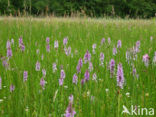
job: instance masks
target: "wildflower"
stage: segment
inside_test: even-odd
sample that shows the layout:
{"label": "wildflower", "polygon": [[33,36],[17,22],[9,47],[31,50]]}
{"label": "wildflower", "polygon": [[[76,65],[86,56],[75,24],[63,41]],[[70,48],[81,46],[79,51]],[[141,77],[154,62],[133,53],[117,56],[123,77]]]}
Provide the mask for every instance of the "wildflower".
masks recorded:
{"label": "wildflower", "polygon": [[87,91],[87,95],[89,98],[90,94],[90,91]]}
{"label": "wildflower", "polygon": [[117,75],[117,86],[118,86],[122,89],[123,89],[124,79],[124,77],[122,65],[121,63],[118,64]]}
{"label": "wildflower", "polygon": [[95,54],[96,44],[93,44],[92,46],[92,50],[93,54]]}
{"label": "wildflower", "polygon": [[83,62],[81,58],[80,57],[78,64],[76,68],[77,69],[77,73],[80,73],[81,72],[81,68],[83,64]]}
{"label": "wildflower", "polygon": [[64,46],[66,46],[68,42],[68,38],[66,38],[68,37],[64,38],[63,43]]}
{"label": "wildflower", "polygon": [[83,63],[82,59],[80,58],[78,63],[82,68]]}
{"label": "wildflower", "polygon": [[136,68],[133,67],[133,78],[136,74]]}
{"label": "wildflower", "polygon": [[63,78],[60,78],[59,81],[59,85],[62,86],[63,84]]}
{"label": "wildflower", "polygon": [[4,57],[2,57],[2,65],[6,68],[10,67],[9,66],[8,61],[9,60]]}
{"label": "wildflower", "polygon": [[65,53],[68,57],[68,48],[64,48]]}
{"label": "wildflower", "polygon": [[8,63],[7,60],[3,60],[3,65],[4,67],[8,67]]}
{"label": "wildflower", "polygon": [[10,40],[8,40],[6,45],[7,51],[7,56],[8,58],[12,57],[12,55],[11,44]]}
{"label": "wildflower", "polygon": [[25,49],[25,47],[23,43],[20,48],[21,48],[22,51],[26,50]]}
{"label": "wildflower", "polygon": [[91,96],[91,101],[93,102],[95,100],[95,96]]}
{"label": "wildflower", "polygon": [[133,47],[133,53],[134,55],[140,51],[138,47]]}
{"label": "wildflower", "polygon": [[110,46],[111,41],[110,36],[108,39],[108,43]]}
{"label": "wildflower", "polygon": [[91,60],[91,55],[88,50],[87,51],[84,56],[84,59],[85,63],[86,63]]}
{"label": "wildflower", "polygon": [[53,70],[53,72],[54,74],[57,69],[57,67],[56,63],[53,63],[53,68],[52,66]]}
{"label": "wildflower", "polygon": [[46,51],[49,52],[50,52],[50,45],[48,43],[46,46]]}
{"label": "wildflower", "polygon": [[64,70],[61,70],[61,72],[60,77],[64,79],[65,78],[65,74]]}
{"label": "wildflower", "polygon": [[85,81],[88,81],[90,76],[89,72],[88,71],[87,69],[84,75],[85,79]]}
{"label": "wildflower", "polygon": [[20,36],[19,41],[19,47],[23,44],[23,40]]}
{"label": "wildflower", "polygon": [[107,88],[104,90],[107,92],[110,90]]}
{"label": "wildflower", "polygon": [[133,60],[137,60],[137,53],[140,51],[138,50],[140,49],[136,48],[132,51],[133,59]]}
{"label": "wildflower", "polygon": [[12,37],[11,42],[11,44],[15,45],[14,44],[14,39]]}
{"label": "wildflower", "polygon": [[114,75],[115,67],[115,63],[114,59],[111,59],[110,64],[110,77],[112,78]]}
{"label": "wildflower", "polygon": [[65,74],[64,70],[61,70],[59,82],[59,85],[62,86],[63,84],[63,82],[65,78]]}
{"label": "wildflower", "polygon": [[38,60],[36,63],[36,71],[40,71],[40,64]]}
{"label": "wildflower", "polygon": [[139,50],[140,46],[140,41],[138,41],[137,40],[136,45],[134,48],[134,52],[137,53],[141,50]]}
{"label": "wildflower", "polygon": [[57,49],[59,45],[58,46],[58,42],[57,39],[54,43],[54,48]]}
{"label": "wildflower", "polygon": [[95,72],[93,75],[93,79],[91,79],[96,81],[97,79],[97,76]]}
{"label": "wildflower", "polygon": [[93,71],[93,66],[92,62],[89,62],[89,67],[88,68],[90,72]]}
{"label": "wildflower", "polygon": [[12,53],[12,52],[11,48],[8,48],[7,51],[7,57],[9,58],[13,56]]}
{"label": "wildflower", "polygon": [[11,48],[11,44],[9,39],[7,42],[6,48],[8,48],[6,49]]}
{"label": "wildflower", "polygon": [[66,117],[74,117],[74,116],[76,113],[72,106],[73,104],[73,96],[72,94],[69,98],[69,103],[67,108],[65,112],[67,112],[63,115]]}
{"label": "wildflower", "polygon": [[113,55],[116,55],[117,53],[117,49],[115,48],[113,48]]}
{"label": "wildflower", "polygon": [[129,51],[126,51],[126,60],[128,63],[129,64],[131,58],[130,53]]}
{"label": "wildflower", "polygon": [[80,73],[81,72],[81,68],[80,65],[77,65],[76,70],[77,68],[77,73]]}
{"label": "wildflower", "polygon": [[47,70],[43,69],[42,70],[43,77],[47,76],[46,75],[46,71]]}
{"label": "wildflower", "polygon": [[148,67],[149,63],[149,58],[148,54],[144,54],[146,55],[143,55],[143,61],[146,67]]}
{"label": "wildflower", "polygon": [[128,91],[126,94],[127,97],[130,97],[130,93]]}
{"label": "wildflower", "polygon": [[10,92],[13,92],[15,89],[15,87],[12,83],[10,86]]}
{"label": "wildflower", "polygon": [[150,38],[150,41],[154,40],[153,39],[152,35]]}
{"label": "wildflower", "polygon": [[85,79],[82,79],[81,81],[81,85],[83,85],[85,83]]}
{"label": "wildflower", "polygon": [[28,71],[24,71],[23,76],[23,80],[24,82],[27,81],[28,75]]}
{"label": "wildflower", "polygon": [[103,64],[104,60],[104,53],[101,52],[100,55],[100,61],[101,63],[99,64],[103,66],[104,62]]}
{"label": "wildflower", "polygon": [[42,77],[40,81],[40,85],[44,91],[45,88],[45,81]]}
{"label": "wildflower", "polygon": [[72,104],[73,103],[73,99],[74,99],[73,95],[71,95],[69,96],[69,100]]}
{"label": "wildflower", "polygon": [[156,65],[156,53],[155,51],[155,56],[153,58],[153,64]]}
{"label": "wildflower", "polygon": [[29,111],[29,107],[27,106],[25,110],[27,113]]}
{"label": "wildflower", "polygon": [[66,55],[70,55],[71,53],[71,47],[69,45],[68,50],[68,54]]}
{"label": "wildflower", "polygon": [[19,46],[22,51],[26,50],[25,49],[24,42],[23,44],[23,39],[21,38],[19,38]]}
{"label": "wildflower", "polygon": [[121,48],[121,40],[118,40],[117,47],[117,48]]}
{"label": "wildflower", "polygon": [[3,99],[0,99],[0,103],[4,102],[3,101]]}
{"label": "wildflower", "polygon": [[101,43],[102,46],[105,42],[105,38],[102,38]]}
{"label": "wildflower", "polygon": [[137,41],[136,43],[136,47],[139,48],[140,48],[140,41]]}
{"label": "wildflower", "polygon": [[50,38],[48,36],[46,39],[46,51],[49,52],[50,52],[50,43],[49,45],[50,41]]}
{"label": "wildflower", "polygon": [[39,54],[40,50],[38,48],[36,51],[36,54]]}
{"label": "wildflower", "polygon": [[73,83],[77,85],[78,79],[77,75],[75,73],[73,76]]}
{"label": "wildflower", "polygon": [[48,36],[46,39],[46,43],[49,44],[50,40],[50,38]]}
{"label": "wildflower", "polygon": [[71,47],[66,48],[64,49],[65,51],[65,53],[68,57],[71,53]]}

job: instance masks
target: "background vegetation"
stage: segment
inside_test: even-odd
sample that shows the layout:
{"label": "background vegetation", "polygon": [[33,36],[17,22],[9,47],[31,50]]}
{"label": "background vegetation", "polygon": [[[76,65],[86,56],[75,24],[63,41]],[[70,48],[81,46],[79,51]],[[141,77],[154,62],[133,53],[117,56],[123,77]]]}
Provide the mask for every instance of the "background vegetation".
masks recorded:
{"label": "background vegetation", "polygon": [[105,16],[116,17],[122,17],[122,18],[126,17],[137,18],[137,17],[146,18],[154,17],[156,12],[156,0],[0,0],[0,14],[3,15],[11,15],[15,16],[24,15],[36,15],[34,16],[43,15],[52,15],[52,14],[56,16],[71,16],[75,15],[84,16],[84,15],[92,17],[101,17]]}

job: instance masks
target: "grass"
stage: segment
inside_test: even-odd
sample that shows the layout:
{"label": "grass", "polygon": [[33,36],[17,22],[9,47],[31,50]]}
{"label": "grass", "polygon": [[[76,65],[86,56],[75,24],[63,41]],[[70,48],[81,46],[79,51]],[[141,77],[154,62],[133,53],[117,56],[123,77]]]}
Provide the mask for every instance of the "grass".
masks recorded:
{"label": "grass", "polygon": [[[64,114],[69,102],[68,97],[73,93],[74,99],[73,108],[76,110],[76,117],[112,117],[121,116],[128,117],[128,114],[122,114],[123,106],[124,104],[129,110],[131,105],[156,109],[156,71],[156,67],[152,63],[153,57],[156,50],[156,20],[124,20],[100,19],[56,18],[47,18],[43,19],[35,18],[0,18],[0,54],[1,58],[6,56],[7,51],[6,46],[7,40],[13,38],[15,43],[12,46],[13,55],[9,61],[9,69],[6,69],[2,64],[2,58],[0,61],[0,75],[2,79],[2,88],[0,91],[0,117],[60,117]],[[76,68],[79,58],[83,58],[85,53],[88,49],[92,55],[91,60],[93,64],[93,70],[90,74],[90,80],[82,86],[81,83],[81,79],[84,78],[84,74],[89,65],[84,63],[81,72],[78,76],[78,84],[76,85],[72,83],[73,75],[77,72]],[[111,59],[115,59],[115,75],[117,70],[117,64],[122,63],[125,81],[124,88],[120,89],[117,85],[116,76],[110,79],[110,73],[107,67],[108,64]],[[140,51],[137,55],[137,60],[132,61],[140,78],[133,77],[132,72],[132,66],[126,62],[126,51],[133,47],[138,40],[141,42]],[[35,71],[35,65],[38,60],[41,64],[41,70],[45,68],[47,73],[45,79],[47,83],[43,91],[40,85],[40,80],[42,77],[42,71]],[[69,38],[67,47],[71,45],[71,55],[67,57],[64,51],[63,40],[64,36]],[[60,70],[62,65],[66,75],[63,86],[59,86]],[[113,47],[116,47],[118,39],[122,41],[122,46],[115,57],[112,52]],[[147,53],[150,57],[150,63],[147,69],[142,61],[142,56]],[[25,51],[21,52],[18,46],[18,38],[22,36],[25,47]],[[99,60],[100,52],[103,52],[105,56],[104,63],[104,67],[99,66],[100,61]],[[46,37],[50,37],[50,53],[46,52]],[[28,80],[23,83],[23,74],[24,70],[28,71]],[[92,44],[97,43],[96,54],[92,54]],[[57,65],[57,71],[53,74],[52,65],[55,61]],[[58,50],[54,49],[54,40],[58,40],[59,44]],[[93,81],[92,78],[93,73],[97,73],[97,82]],[[15,90],[11,94],[10,87],[11,83],[15,86]],[[101,47],[101,40],[104,36],[106,40],[105,44]],[[107,41],[108,36],[112,39],[110,46]],[[40,50],[39,54],[35,53],[38,48]],[[128,92],[131,93],[129,97],[125,94]],[[150,36],[154,37],[152,41],[150,41]],[[44,59],[40,60],[43,53]]]}

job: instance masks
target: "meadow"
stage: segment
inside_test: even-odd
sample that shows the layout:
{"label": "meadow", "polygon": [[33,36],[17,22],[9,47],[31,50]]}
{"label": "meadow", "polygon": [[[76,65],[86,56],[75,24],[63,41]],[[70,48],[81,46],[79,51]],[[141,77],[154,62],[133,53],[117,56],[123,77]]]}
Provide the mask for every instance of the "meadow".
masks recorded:
{"label": "meadow", "polygon": [[[156,20],[140,20],[142,19],[135,20],[111,19],[67,18],[20,18],[4,17],[0,19],[0,117],[73,117],[126,117],[133,116],[126,113],[122,113],[124,104],[129,110],[133,104],[136,108],[136,112],[138,115],[138,108],[152,108],[156,109]],[[143,116],[145,116],[146,110]]]}

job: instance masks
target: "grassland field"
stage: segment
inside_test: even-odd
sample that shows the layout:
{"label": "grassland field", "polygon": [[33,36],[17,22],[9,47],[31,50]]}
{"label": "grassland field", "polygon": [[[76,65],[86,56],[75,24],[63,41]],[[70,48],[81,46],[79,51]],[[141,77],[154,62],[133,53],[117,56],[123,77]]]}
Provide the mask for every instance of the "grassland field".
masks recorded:
{"label": "grassland field", "polygon": [[[75,117],[130,117],[134,115],[122,114],[124,104],[129,110],[132,105],[141,108],[141,107],[152,108],[156,109],[156,66],[154,62],[153,63],[156,50],[156,20],[144,20],[140,19],[136,20],[130,19],[122,20],[124,19],[112,19],[68,18],[23,18],[1,17],[0,20],[0,75],[1,79],[0,84],[0,117],[63,117],[71,103],[72,103],[72,107],[71,111],[76,111]],[[123,88],[117,86],[117,73],[119,64],[122,64],[124,81]],[[140,43],[139,50],[136,54],[135,58],[133,60],[134,54],[127,61],[126,54],[127,51],[132,52],[138,40]],[[114,59],[115,63],[113,74],[115,74],[111,77],[109,64],[111,59]],[[6,46],[9,39],[11,42],[12,55],[8,57],[7,52],[7,48]],[[65,73],[65,77],[61,86],[59,83],[60,73],[62,69]],[[83,61],[83,64],[81,68],[81,72],[78,73],[77,68],[78,62],[81,57]],[[87,51],[87,49],[92,58],[85,63],[84,56]],[[148,54],[148,66],[145,65],[143,58],[144,54]],[[83,85],[82,81],[85,77],[86,71],[89,71],[89,80],[86,80]],[[19,38],[23,38],[24,51],[19,45]],[[103,65],[100,65],[100,55],[101,51],[104,55]],[[77,74],[77,84],[73,84],[73,75]],[[48,36],[50,40],[48,43],[49,47],[49,51],[47,51],[47,44],[46,39]],[[40,64],[40,68],[37,72],[36,67],[37,60]],[[25,70],[28,74],[25,82],[23,79]],[[63,45],[63,38],[68,38],[67,44]],[[122,42],[121,47],[117,48],[118,40]],[[58,41],[58,47],[54,47],[54,42]],[[117,53],[113,55],[113,48],[117,49]],[[70,95],[73,95],[73,101],[68,99]],[[54,63],[56,64],[56,72],[53,71]],[[105,42],[101,43],[102,38],[105,38]],[[137,69],[135,73],[133,73],[133,68]],[[94,50],[93,44],[97,45]],[[109,38],[111,42],[107,42]],[[42,78],[44,82],[40,82]],[[71,47],[71,53],[69,47]]]}

